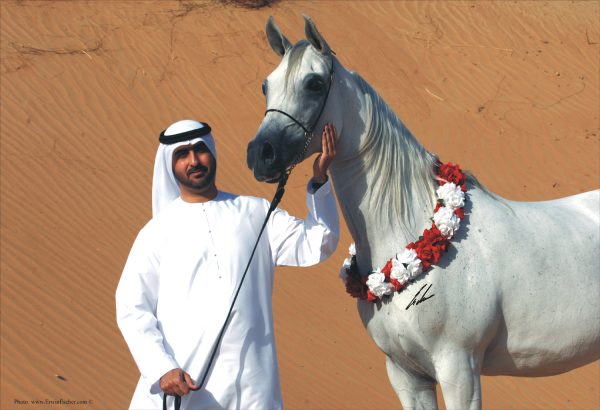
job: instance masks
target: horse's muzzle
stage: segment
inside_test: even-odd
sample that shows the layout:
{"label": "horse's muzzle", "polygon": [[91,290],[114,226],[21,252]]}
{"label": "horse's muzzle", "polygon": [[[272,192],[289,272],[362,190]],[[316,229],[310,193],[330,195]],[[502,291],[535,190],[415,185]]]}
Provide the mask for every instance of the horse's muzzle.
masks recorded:
{"label": "horse's muzzle", "polygon": [[248,144],[247,153],[247,165],[253,172],[255,177],[258,181],[272,183],[277,182],[280,177],[285,170],[285,163],[282,161],[277,149],[271,141],[267,140],[261,140],[257,138]]}

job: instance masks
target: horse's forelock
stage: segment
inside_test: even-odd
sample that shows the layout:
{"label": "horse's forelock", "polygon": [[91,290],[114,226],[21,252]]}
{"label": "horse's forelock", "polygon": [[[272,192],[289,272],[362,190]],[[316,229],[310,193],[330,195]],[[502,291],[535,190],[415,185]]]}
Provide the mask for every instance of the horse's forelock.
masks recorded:
{"label": "horse's forelock", "polygon": [[285,75],[285,79],[284,86],[286,90],[291,81],[296,77],[299,70],[300,70],[302,59],[309,45],[308,41],[304,40],[301,40],[293,46],[289,53],[287,68]]}
{"label": "horse's forelock", "polygon": [[302,64],[303,58],[306,52],[311,45],[307,40],[301,40],[295,44],[289,52],[288,62],[285,77],[284,90],[288,91],[287,90],[288,86],[292,86],[294,81],[297,77],[297,75],[301,68]]}

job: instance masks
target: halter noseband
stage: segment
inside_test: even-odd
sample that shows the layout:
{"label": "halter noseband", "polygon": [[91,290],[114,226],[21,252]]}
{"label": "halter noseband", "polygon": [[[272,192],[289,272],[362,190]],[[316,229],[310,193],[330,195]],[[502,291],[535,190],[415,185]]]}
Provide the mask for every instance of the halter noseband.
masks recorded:
{"label": "halter noseband", "polygon": [[287,171],[288,175],[296,165],[303,160],[309,145],[314,135],[313,132],[325,108],[333,81],[334,67],[334,60],[332,55],[331,60],[331,64],[329,74],[329,83],[325,97],[322,104],[318,115],[310,128],[308,128],[290,114],[282,110],[273,108],[266,110],[264,114],[266,116],[270,112],[276,112],[285,115],[290,119],[304,131],[304,145],[302,150],[294,160]]}

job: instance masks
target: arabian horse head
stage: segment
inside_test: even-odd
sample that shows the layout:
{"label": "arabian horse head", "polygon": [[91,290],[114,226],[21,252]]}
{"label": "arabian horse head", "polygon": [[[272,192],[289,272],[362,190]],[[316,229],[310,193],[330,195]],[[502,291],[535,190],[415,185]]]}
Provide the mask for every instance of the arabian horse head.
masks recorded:
{"label": "arabian horse head", "polygon": [[266,99],[267,110],[254,140],[249,143],[247,151],[247,163],[258,181],[276,182],[282,174],[307,157],[321,149],[321,137],[313,138],[313,133],[320,136],[326,121],[330,122],[335,119],[335,104],[331,104],[334,82],[335,71],[339,65],[330,48],[310,18],[305,16],[305,32],[306,40],[302,40],[293,45],[281,32],[271,16],[267,22],[266,31],[268,42],[275,53],[282,57],[280,64],[263,82],[262,89]]}

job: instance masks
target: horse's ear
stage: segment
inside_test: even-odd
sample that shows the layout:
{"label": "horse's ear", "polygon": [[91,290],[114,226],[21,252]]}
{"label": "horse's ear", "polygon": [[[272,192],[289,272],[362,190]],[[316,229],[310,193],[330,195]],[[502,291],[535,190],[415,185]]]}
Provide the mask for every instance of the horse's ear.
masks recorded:
{"label": "horse's ear", "polygon": [[292,46],[288,39],[282,34],[279,28],[275,22],[272,16],[269,16],[266,26],[266,33],[269,44],[275,53],[279,55],[279,56],[283,56],[287,50],[291,48]]}
{"label": "horse's ear", "polygon": [[317,29],[312,19],[308,16],[304,15],[305,25],[305,34],[306,38],[309,42],[319,53],[324,54],[328,54],[332,51],[329,46]]}

